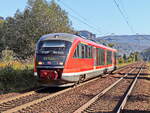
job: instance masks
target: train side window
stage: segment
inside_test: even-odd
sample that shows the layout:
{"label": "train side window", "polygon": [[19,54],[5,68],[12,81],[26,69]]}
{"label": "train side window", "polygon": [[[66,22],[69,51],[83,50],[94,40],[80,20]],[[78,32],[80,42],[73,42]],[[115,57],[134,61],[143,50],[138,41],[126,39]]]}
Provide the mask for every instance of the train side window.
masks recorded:
{"label": "train side window", "polygon": [[104,55],[105,57],[104,50],[102,49],[100,49],[100,65],[104,65],[104,59],[105,61]]}
{"label": "train side window", "polygon": [[73,58],[92,58],[92,46],[87,45],[79,43],[78,46],[77,46],[75,51],[74,54]]}
{"label": "train side window", "polygon": [[[79,56],[77,55],[77,47],[74,53],[74,56],[72,57],[77,58]],[[77,46],[78,47],[78,46]]]}
{"label": "train side window", "polygon": [[89,46],[85,45],[85,58],[88,58],[88,47]]}
{"label": "train side window", "polygon": [[91,45],[90,50],[90,58],[93,58],[93,53],[92,55],[93,51],[93,47]]}
{"label": "train side window", "polygon": [[74,56],[72,57],[76,58],[80,58],[80,44],[78,44],[74,53]]}
{"label": "train side window", "polygon": [[96,48],[96,64],[98,67],[99,63],[99,48]]}
{"label": "train side window", "polygon": [[79,44],[76,49],[76,55],[78,59],[79,56]]}
{"label": "train side window", "polygon": [[90,58],[94,57],[92,55],[92,51],[93,49],[91,45],[90,47],[90,53],[89,51],[90,55],[89,53]]}
{"label": "train side window", "polygon": [[107,51],[107,64],[112,64],[112,51]]}
{"label": "train side window", "polygon": [[111,50],[110,55],[110,64],[112,64],[112,55],[113,55]]}
{"label": "train side window", "polygon": [[90,46],[88,46],[87,49],[88,50],[87,53],[88,58],[90,58]]}
{"label": "train side window", "polygon": [[96,51],[96,64],[97,66],[102,65],[104,65],[105,61],[104,63],[105,57],[105,51],[103,49],[99,48],[97,48]]}
{"label": "train side window", "polygon": [[98,64],[98,48],[96,48],[96,67]]}
{"label": "train side window", "polygon": [[82,44],[80,42],[79,47],[79,58],[82,58]]}
{"label": "train side window", "polygon": [[83,44],[82,43],[81,50],[82,58],[85,58],[85,48]]}
{"label": "train side window", "polygon": [[116,64],[117,60],[117,55],[115,51],[114,53],[114,64]]}
{"label": "train side window", "polygon": [[90,58],[90,46],[87,46],[87,57]]}

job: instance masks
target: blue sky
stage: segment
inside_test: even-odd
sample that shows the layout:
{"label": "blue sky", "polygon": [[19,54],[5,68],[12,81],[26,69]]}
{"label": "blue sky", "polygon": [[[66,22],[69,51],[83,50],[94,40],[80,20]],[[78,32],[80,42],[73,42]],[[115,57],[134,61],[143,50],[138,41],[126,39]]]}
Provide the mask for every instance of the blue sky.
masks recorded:
{"label": "blue sky", "polygon": [[[84,30],[82,29],[88,30],[98,35],[98,36],[112,34],[110,33],[119,34],[133,34],[137,33],[142,34],[150,34],[150,13],[149,15],[150,9],[150,0],[116,0],[119,4],[125,15],[127,15],[126,17],[129,22],[129,24],[133,27],[134,31],[135,32],[131,32],[131,31],[115,5],[114,0],[57,0],[57,2],[63,9],[67,11],[72,22],[73,26],[76,30]],[[0,16],[6,17],[9,16],[13,16],[18,8],[22,11],[23,11],[26,6],[27,2],[27,0],[2,0],[0,6]],[[90,25],[90,27],[84,24],[78,20],[79,19]],[[67,7],[69,7],[75,11],[71,10]],[[84,19],[80,18],[81,15]],[[64,4],[66,5],[64,7],[63,3]]]}

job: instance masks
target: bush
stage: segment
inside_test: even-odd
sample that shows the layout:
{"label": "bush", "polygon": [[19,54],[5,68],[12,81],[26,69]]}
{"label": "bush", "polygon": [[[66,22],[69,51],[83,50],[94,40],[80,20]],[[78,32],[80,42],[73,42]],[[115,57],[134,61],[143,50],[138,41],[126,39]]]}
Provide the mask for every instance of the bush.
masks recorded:
{"label": "bush", "polygon": [[14,53],[13,51],[6,48],[6,49],[2,51],[2,61],[5,62],[13,61],[14,59],[15,54]]}
{"label": "bush", "polygon": [[32,88],[38,86],[38,84],[33,75],[33,68],[29,69],[31,68],[18,69],[14,69],[12,65],[8,65],[4,67],[0,70],[0,93],[16,92]]}

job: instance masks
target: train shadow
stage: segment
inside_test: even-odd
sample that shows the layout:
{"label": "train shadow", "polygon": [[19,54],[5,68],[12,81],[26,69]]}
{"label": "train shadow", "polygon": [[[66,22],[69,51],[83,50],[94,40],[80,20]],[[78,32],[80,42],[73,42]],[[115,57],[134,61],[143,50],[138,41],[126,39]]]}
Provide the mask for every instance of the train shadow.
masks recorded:
{"label": "train shadow", "polygon": [[[150,111],[137,110],[126,110],[126,109],[120,112],[121,113],[150,113]],[[98,112],[89,112],[92,113],[115,113],[117,112],[113,112],[111,111],[112,112],[108,111],[109,112],[105,111],[107,112],[103,111],[102,112],[100,111]]]}
{"label": "train shadow", "polygon": [[40,90],[36,91],[38,93],[55,93],[59,91],[61,91],[68,88],[69,87],[45,87]]}
{"label": "train shadow", "polygon": [[149,99],[147,98],[150,98],[150,96],[143,94],[140,94],[136,95],[130,95],[128,101],[131,102],[139,102],[137,101],[141,102],[142,101],[149,102]]}
{"label": "train shadow", "polygon": [[[147,76],[150,75],[150,73],[141,73],[139,77],[137,78],[140,79],[150,80],[150,77]],[[129,73],[127,77],[124,77],[124,79],[133,79],[134,77],[134,76],[138,75],[134,73]],[[115,78],[121,78],[123,76],[112,76]],[[120,75],[125,75],[127,73],[117,73]]]}
{"label": "train shadow", "polygon": [[124,113],[150,113],[150,111],[138,110],[129,110],[125,109],[121,112]]}

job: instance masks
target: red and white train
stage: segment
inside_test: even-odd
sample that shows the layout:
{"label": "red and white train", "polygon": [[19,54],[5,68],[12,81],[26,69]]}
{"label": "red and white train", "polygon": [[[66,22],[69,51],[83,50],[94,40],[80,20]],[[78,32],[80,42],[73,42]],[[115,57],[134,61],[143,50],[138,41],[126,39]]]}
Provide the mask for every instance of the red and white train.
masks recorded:
{"label": "red and white train", "polygon": [[47,86],[66,86],[75,84],[75,83],[90,79],[100,75],[103,73],[113,71],[116,67],[116,54],[117,50],[105,46],[86,39],[80,36],[64,33],[54,33],[52,34],[48,34],[41,37],[37,43],[37,45],[35,55],[35,57],[34,76],[36,76],[41,84]]}

